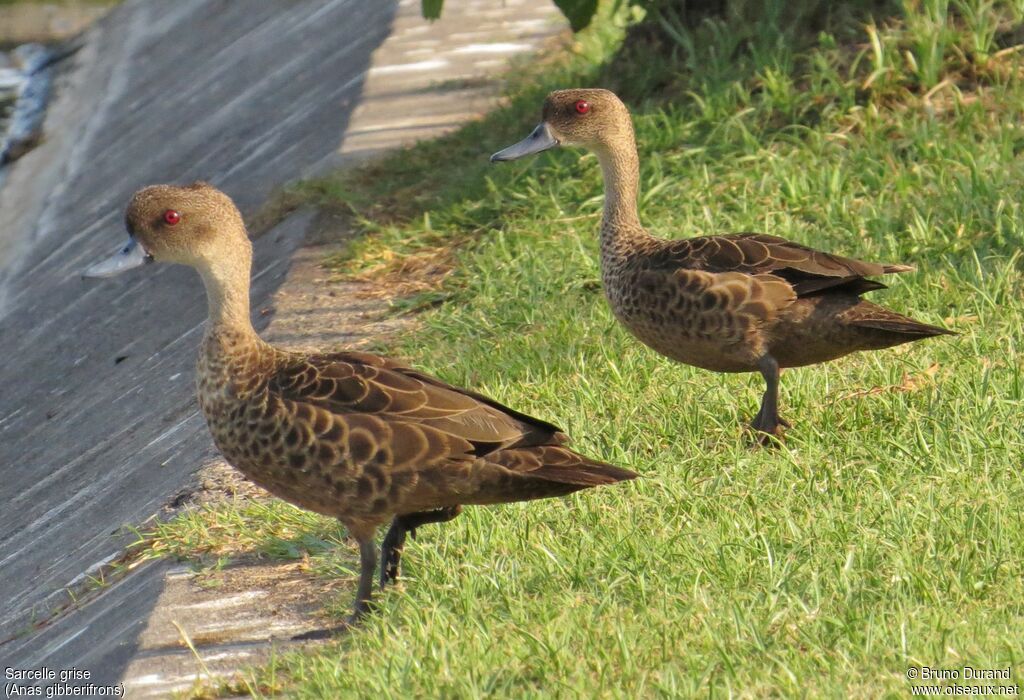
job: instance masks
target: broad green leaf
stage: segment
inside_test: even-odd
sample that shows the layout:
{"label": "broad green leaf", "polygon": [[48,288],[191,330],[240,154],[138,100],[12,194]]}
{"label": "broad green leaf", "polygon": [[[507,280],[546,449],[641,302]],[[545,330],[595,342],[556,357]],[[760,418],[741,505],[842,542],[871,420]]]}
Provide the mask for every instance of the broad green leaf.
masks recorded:
{"label": "broad green leaf", "polygon": [[424,18],[430,20],[435,20],[439,18],[441,14],[444,0],[422,0],[421,5],[421,11]]}
{"label": "broad green leaf", "polygon": [[[569,21],[573,31],[577,32],[588,26],[597,10],[598,0],[554,0],[555,4]],[[423,17],[429,20],[435,20],[439,18],[442,12],[444,0],[421,0],[421,10]]]}
{"label": "broad green leaf", "polygon": [[556,5],[569,21],[571,28],[574,32],[578,32],[588,26],[597,10],[598,0],[554,0]]}

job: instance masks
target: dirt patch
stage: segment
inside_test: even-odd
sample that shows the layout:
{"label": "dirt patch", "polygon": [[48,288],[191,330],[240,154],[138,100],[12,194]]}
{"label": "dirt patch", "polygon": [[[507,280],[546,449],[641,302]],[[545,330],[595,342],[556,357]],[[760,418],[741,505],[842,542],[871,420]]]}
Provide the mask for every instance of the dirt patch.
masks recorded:
{"label": "dirt patch", "polygon": [[65,39],[84,30],[101,17],[115,4],[117,0],[90,0],[86,2],[77,2],[73,0],[63,0],[59,2],[26,2],[0,3],[0,46],[32,42],[45,43]]}

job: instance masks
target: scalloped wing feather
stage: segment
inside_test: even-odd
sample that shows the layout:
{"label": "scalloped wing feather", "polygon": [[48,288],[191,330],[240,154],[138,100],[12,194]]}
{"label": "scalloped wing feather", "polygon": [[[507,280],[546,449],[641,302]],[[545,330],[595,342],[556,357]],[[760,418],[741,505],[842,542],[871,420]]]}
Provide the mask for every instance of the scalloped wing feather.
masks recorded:
{"label": "scalloped wing feather", "polygon": [[745,274],[737,272],[711,272],[689,269],[676,269],[672,275],[678,288],[679,302],[686,310],[696,336],[704,335],[721,343],[752,342],[755,336],[763,327],[772,323],[782,311],[796,300],[797,296],[792,287],[786,280],[771,274]]}
{"label": "scalloped wing feather", "polygon": [[473,444],[477,455],[506,447],[564,442],[565,438],[555,426],[506,407],[481,395],[456,388],[390,360],[366,353],[337,353],[328,355],[293,358],[282,366],[269,383],[269,389],[287,400],[306,402],[339,415],[368,414],[382,418],[420,424]]}
{"label": "scalloped wing feather", "polygon": [[879,283],[862,284],[857,281],[865,277],[914,270],[911,266],[873,263],[840,256],[813,249],[776,236],[753,233],[742,233],[680,240],[669,243],[660,254],[655,255],[655,266],[704,270],[710,272],[735,272],[750,275],[771,273],[788,281],[798,296],[804,296],[829,290],[842,288],[844,292],[858,294],[878,288]]}

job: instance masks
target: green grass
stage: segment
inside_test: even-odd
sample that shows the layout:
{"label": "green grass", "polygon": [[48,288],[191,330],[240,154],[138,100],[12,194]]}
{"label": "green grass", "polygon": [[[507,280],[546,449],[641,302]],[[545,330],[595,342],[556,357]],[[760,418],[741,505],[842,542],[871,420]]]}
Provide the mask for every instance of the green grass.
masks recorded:
{"label": "green grass", "polygon": [[[389,260],[436,251],[456,240],[455,271],[433,296],[448,301],[418,316],[417,328],[384,348],[417,366],[564,426],[585,453],[638,470],[644,479],[556,500],[469,510],[449,525],[425,527],[406,553],[404,583],[380,596],[381,610],[360,629],[329,646],[286,655],[251,674],[252,686],[304,697],[472,697],[909,696],[908,666],[1012,668],[1016,684],[1024,674],[1024,526],[1021,513],[1024,397],[1024,264],[1024,140],[1020,40],[1024,3],[918,2],[873,19],[849,9],[804,33],[775,13],[705,23],[695,30],[665,19],[657,57],[636,46],[615,51],[621,35],[607,15],[567,57],[522,69],[506,107],[462,131],[351,173],[299,185],[294,194],[352,212],[368,235],[333,265],[344,271],[387,271]],[[642,160],[642,219],[665,238],[757,229],[852,256],[918,265],[872,299],[962,334],[784,373],[783,412],[795,423],[782,450],[750,450],[741,426],[755,411],[763,383],[754,375],[716,375],[669,362],[632,340],[613,320],[600,292],[596,231],[603,193],[595,158],[566,150],[500,168],[486,165],[486,155],[525,135],[537,121],[542,94],[553,86],[596,84],[618,88],[633,106]],[[320,545],[339,536],[335,523],[282,506],[252,512],[239,507],[174,522],[158,537],[159,546],[182,553],[215,548],[250,530],[257,534],[239,545],[291,557],[310,550],[326,571],[353,573],[353,552]],[[200,523],[215,517],[234,522],[211,534]]]}

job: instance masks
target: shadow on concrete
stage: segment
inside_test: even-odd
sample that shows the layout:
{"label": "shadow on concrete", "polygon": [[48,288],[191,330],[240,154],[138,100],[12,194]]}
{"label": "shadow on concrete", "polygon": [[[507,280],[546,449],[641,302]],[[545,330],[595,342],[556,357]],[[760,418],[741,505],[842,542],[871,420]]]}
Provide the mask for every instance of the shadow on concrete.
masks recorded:
{"label": "shadow on concrete", "polygon": [[[146,0],[122,5],[92,28],[50,116],[49,141],[17,163],[0,199],[0,224],[21,226],[26,249],[8,280],[0,336],[0,503],[0,640],[15,634],[66,600],[65,586],[123,548],[122,525],[150,518],[212,449],[194,398],[193,365],[206,311],[202,284],[190,270],[154,266],[102,283],[80,281],[78,271],[114,249],[123,238],[122,211],[130,192],[152,182],[208,180],[226,190],[249,216],[272,190],[336,153],[362,89],[372,53],[390,33],[396,2],[336,0],[263,3],[193,0],[171,3]],[[88,664],[105,678],[118,679],[161,588],[159,564],[112,587],[86,608],[0,647],[3,666],[60,668]],[[284,280],[290,253],[300,244],[311,217],[297,214],[257,240],[253,304],[257,311]]]}

